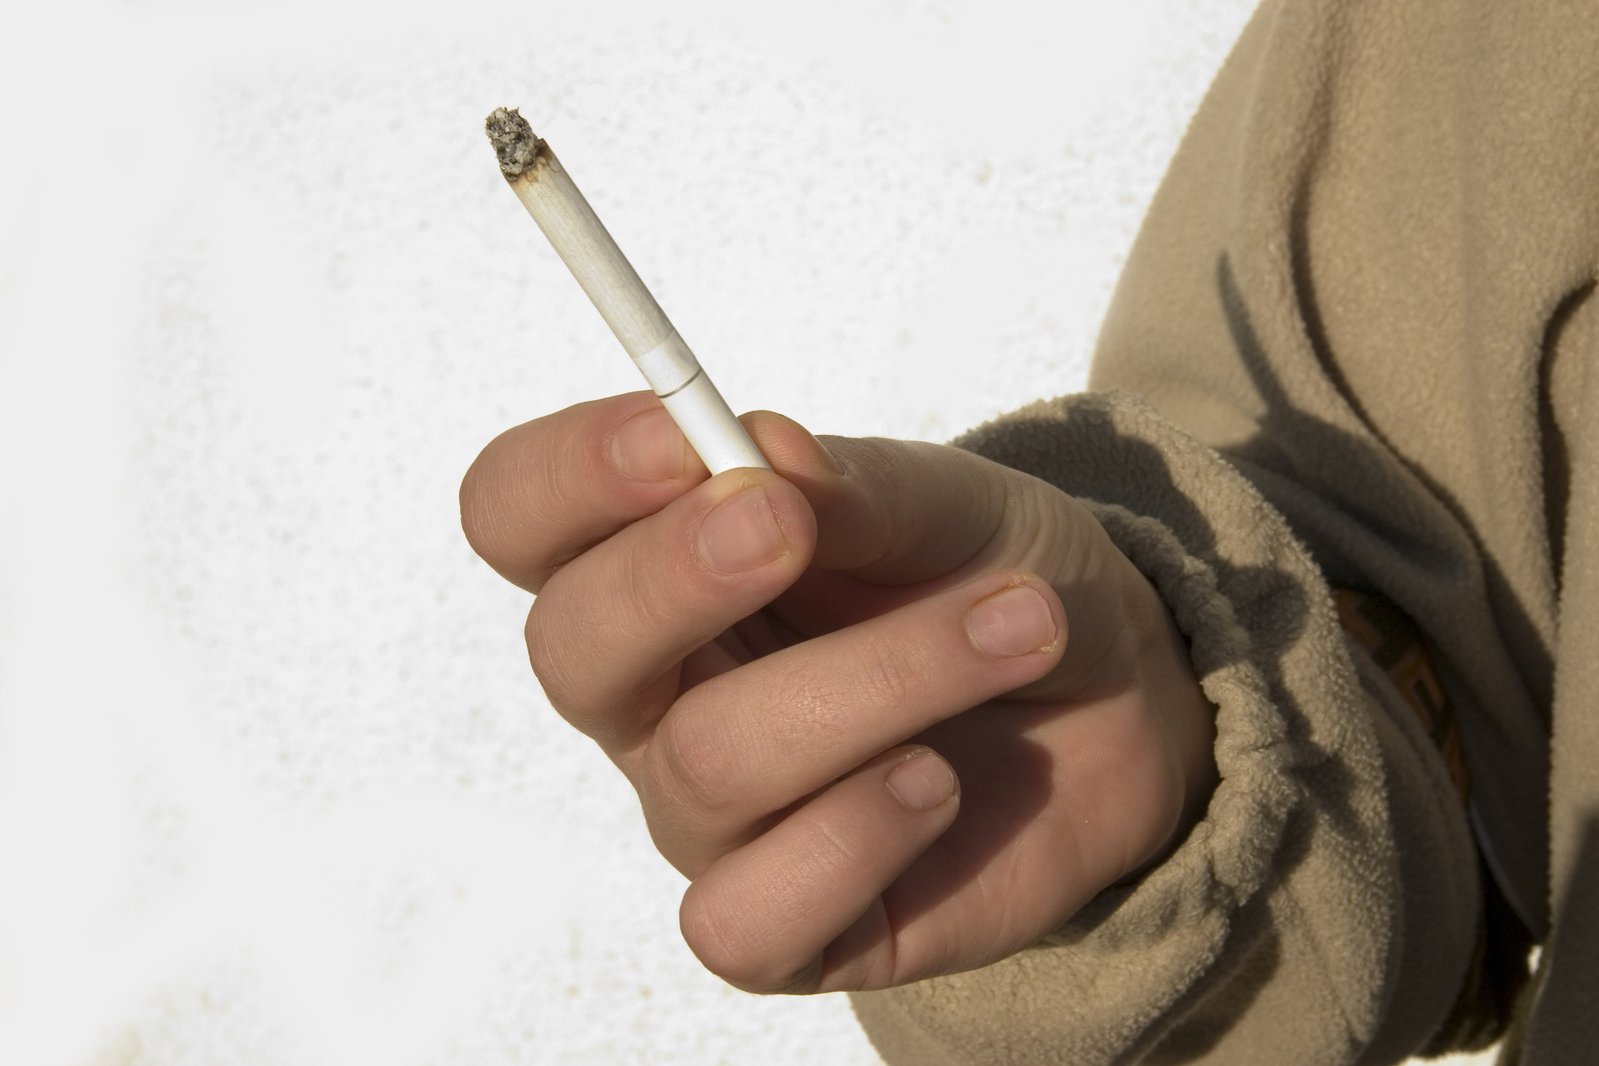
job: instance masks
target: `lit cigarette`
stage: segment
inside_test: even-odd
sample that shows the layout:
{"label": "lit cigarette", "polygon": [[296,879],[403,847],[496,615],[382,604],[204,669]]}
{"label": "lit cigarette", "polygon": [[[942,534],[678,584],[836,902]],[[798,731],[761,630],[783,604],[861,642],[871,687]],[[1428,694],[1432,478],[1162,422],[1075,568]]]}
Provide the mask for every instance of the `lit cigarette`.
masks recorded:
{"label": "lit cigarette", "polygon": [[484,123],[508,182],[712,474],[740,467],[770,468],[758,449],[543,139],[537,137],[516,109],[497,108]]}

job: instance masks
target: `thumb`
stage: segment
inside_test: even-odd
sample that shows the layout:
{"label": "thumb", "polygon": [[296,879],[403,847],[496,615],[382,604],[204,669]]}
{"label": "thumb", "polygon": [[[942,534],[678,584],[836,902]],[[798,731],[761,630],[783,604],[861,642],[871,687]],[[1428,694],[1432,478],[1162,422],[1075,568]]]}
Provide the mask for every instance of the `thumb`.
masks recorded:
{"label": "thumb", "polygon": [[819,529],[814,565],[881,584],[904,585],[944,577],[965,566],[993,539],[1006,519],[1008,498],[1015,487],[1006,483],[1024,475],[953,447],[881,438],[814,437],[792,420],[769,411],[746,416],[746,425],[777,473],[801,489],[815,512]]}
{"label": "thumb", "polygon": [[1081,502],[1043,480],[951,446],[876,438],[815,437],[784,416],[763,412],[748,417],[747,426],[778,474],[802,489],[818,521],[814,568],[801,578],[784,602],[812,633],[875,616],[996,569],[1032,572],[1049,584],[1061,601],[1069,631],[1064,655],[1049,675],[1017,694],[1031,699],[1079,696],[1128,683],[1140,649],[1152,636],[1164,636],[1164,609],[1144,578],[1116,548],[1096,518]]}

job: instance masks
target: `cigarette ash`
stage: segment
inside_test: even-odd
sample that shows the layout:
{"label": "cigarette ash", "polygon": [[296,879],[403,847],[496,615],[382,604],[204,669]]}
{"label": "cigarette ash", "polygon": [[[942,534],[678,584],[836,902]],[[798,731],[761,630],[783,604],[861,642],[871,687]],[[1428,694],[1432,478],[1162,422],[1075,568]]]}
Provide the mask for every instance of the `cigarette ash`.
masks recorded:
{"label": "cigarette ash", "polygon": [[514,180],[533,167],[543,142],[535,135],[526,119],[520,115],[518,109],[501,107],[493,111],[485,121],[485,131],[495,149],[501,170],[507,180]]}

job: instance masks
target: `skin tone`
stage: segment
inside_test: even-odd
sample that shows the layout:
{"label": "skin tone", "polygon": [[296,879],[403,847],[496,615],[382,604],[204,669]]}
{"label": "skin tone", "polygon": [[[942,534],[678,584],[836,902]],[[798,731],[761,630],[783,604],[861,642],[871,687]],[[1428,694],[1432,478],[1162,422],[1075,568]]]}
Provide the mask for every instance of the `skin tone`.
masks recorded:
{"label": "skin tone", "polygon": [[1184,644],[1159,597],[1079,502],[1042,481],[950,447],[879,439],[815,438],[784,416],[761,412],[742,419],[775,470],[733,470],[711,479],[652,395],[638,392],[576,406],[509,430],[485,447],[461,486],[462,523],[471,546],[502,576],[536,595],[525,629],[532,667],[556,711],[601,747],[638,792],[655,845],[690,881],[680,909],[683,937],[709,970],[746,991],[797,992],[874,989],[984,966],[1037,941],[1108,886],[1131,879],[1166,855],[1199,816],[1214,784],[1212,710],[1198,689]]}

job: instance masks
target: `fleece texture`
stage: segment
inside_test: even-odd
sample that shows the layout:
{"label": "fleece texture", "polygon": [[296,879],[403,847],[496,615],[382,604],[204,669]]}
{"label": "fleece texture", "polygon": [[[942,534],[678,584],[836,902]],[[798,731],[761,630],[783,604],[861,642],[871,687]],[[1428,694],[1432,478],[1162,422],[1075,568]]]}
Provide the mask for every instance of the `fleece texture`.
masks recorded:
{"label": "fleece texture", "polygon": [[[1036,404],[975,431],[958,443],[1092,501],[1110,534],[1167,598],[1217,716],[1218,786],[1203,820],[1167,862],[1133,886],[1110,891],[1038,946],[989,968],[853,998],[864,1028],[889,1063],[1381,1063],[1504,1037],[1503,1061],[1545,1066],[1599,1062],[1599,551],[1599,339],[1593,324],[1599,237],[1599,15],[1592,3],[1268,0],[1255,15],[1191,126],[1139,236],[1100,338],[1089,394]],[[1468,797],[1392,677],[1339,625],[1332,589],[1360,589],[1408,619],[1436,671],[1470,779]],[[1526,948],[1543,945],[1531,975]]]}

